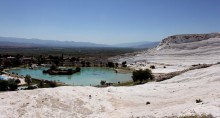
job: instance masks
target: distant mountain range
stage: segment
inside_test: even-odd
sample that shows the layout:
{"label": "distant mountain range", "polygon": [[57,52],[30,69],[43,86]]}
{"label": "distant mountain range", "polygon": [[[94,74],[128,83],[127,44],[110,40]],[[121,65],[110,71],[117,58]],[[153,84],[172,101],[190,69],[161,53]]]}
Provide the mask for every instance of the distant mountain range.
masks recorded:
{"label": "distant mountain range", "polygon": [[28,47],[108,47],[108,45],[98,44],[87,42],[82,42],[66,41],[61,41],[49,40],[33,39],[20,38],[8,37],[0,37],[0,44],[1,48],[2,46],[6,47],[8,46],[13,47],[11,46],[19,47],[23,47],[21,46]]}
{"label": "distant mountain range", "polygon": [[0,47],[9,48],[24,47],[22,48],[39,47],[55,47],[66,48],[83,47],[113,47],[130,48],[150,48],[155,47],[160,43],[158,42],[150,42],[144,41],[140,42],[126,43],[111,45],[99,44],[87,42],[83,42],[65,41],[60,41],[50,40],[32,39],[21,38],[9,37],[0,37]]}

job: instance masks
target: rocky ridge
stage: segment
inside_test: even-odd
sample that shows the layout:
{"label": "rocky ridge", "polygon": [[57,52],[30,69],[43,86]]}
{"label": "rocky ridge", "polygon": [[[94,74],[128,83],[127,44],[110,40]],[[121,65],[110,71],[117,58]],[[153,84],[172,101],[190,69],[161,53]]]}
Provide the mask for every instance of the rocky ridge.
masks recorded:
{"label": "rocky ridge", "polygon": [[211,33],[209,34],[188,34],[176,35],[170,36],[162,40],[158,46],[155,48],[158,50],[169,48],[173,47],[172,46],[172,45],[183,44],[196,43],[194,42],[206,41],[212,38],[220,38],[220,33]]}

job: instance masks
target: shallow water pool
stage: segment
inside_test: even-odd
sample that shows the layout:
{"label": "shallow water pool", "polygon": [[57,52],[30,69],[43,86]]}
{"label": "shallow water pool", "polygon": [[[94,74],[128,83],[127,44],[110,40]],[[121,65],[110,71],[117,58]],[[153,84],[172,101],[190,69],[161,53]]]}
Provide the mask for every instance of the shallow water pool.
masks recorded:
{"label": "shallow water pool", "polygon": [[83,67],[85,68],[81,68],[81,72],[73,74],[74,75],[51,75],[42,73],[42,71],[47,69],[49,68],[41,68],[33,69],[25,68],[13,69],[9,70],[10,73],[14,72],[24,76],[27,74],[31,75],[32,78],[57,81],[72,85],[83,85],[85,86],[90,85],[94,86],[95,85],[99,85],[101,80],[105,80],[107,82],[115,83],[122,82],[130,80],[132,80],[131,75],[131,73],[123,74],[119,73],[115,73],[115,72],[112,68],[96,67]]}

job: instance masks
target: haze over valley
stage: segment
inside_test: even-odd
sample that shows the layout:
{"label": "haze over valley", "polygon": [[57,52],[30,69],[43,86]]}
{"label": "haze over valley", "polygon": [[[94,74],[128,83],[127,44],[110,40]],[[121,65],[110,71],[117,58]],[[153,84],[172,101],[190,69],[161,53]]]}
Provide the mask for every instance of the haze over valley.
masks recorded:
{"label": "haze over valley", "polygon": [[56,47],[69,48],[86,47],[111,47],[128,48],[151,48],[156,46],[160,42],[147,42],[149,41],[135,42],[130,43],[116,44],[111,45],[103,44],[99,44],[88,42],[84,42],[66,41],[62,41],[50,40],[32,39],[19,38],[7,37],[0,37],[0,46],[3,47],[9,47],[13,48],[18,47],[24,47],[28,48],[35,47]]}

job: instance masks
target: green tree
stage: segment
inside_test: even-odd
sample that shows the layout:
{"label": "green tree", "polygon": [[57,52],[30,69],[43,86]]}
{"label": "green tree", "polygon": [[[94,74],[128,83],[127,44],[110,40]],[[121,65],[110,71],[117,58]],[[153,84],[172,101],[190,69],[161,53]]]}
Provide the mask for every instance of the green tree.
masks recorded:
{"label": "green tree", "polygon": [[44,81],[42,79],[39,84],[40,89],[41,88],[44,88]]}
{"label": "green tree", "polygon": [[15,82],[17,84],[21,83],[22,82],[18,79],[16,79]]}
{"label": "green tree", "polygon": [[62,52],[61,59],[62,61],[64,58],[64,56]]}
{"label": "green tree", "polygon": [[[2,72],[4,69],[5,68],[0,66],[0,74],[2,74]],[[1,63],[0,62],[0,64],[1,64]]]}
{"label": "green tree", "polygon": [[81,70],[81,68],[80,67],[76,67],[75,71],[78,72],[82,71]]}
{"label": "green tree", "polygon": [[80,57],[77,57],[76,60],[78,63],[80,61]]}
{"label": "green tree", "polygon": [[54,64],[58,66],[60,64],[60,60],[58,59],[56,59],[52,62],[54,62]]}
{"label": "green tree", "polygon": [[90,67],[90,62],[86,62],[86,66],[89,67]]}
{"label": "green tree", "polygon": [[70,60],[71,62],[75,62],[76,60],[75,56],[74,58],[73,56]]}
{"label": "green tree", "polygon": [[123,62],[122,63],[122,67],[127,67],[126,63],[128,62],[125,61]]}
{"label": "green tree", "polygon": [[150,66],[151,69],[155,69],[155,66],[153,65]]}
{"label": "green tree", "polygon": [[85,63],[86,65],[85,61],[81,61],[82,68],[83,67],[85,67]]}
{"label": "green tree", "polygon": [[7,67],[11,67],[12,65],[11,61],[7,60],[4,62],[4,66]]}
{"label": "green tree", "polygon": [[2,65],[2,60],[0,56],[0,65]]}
{"label": "green tree", "polygon": [[15,83],[15,79],[8,79],[8,86],[11,91],[17,90],[18,86],[16,82]]}
{"label": "green tree", "polygon": [[140,81],[141,84],[143,81],[144,80],[148,80],[148,79],[152,80],[153,79],[153,75],[151,71],[152,70],[147,69],[143,70],[142,69],[134,71],[132,77],[134,82],[139,81]]}
{"label": "green tree", "polygon": [[108,62],[107,66],[110,67],[114,67],[114,63],[112,62]]}
{"label": "green tree", "polygon": [[28,85],[29,87],[31,82],[32,82],[31,77],[31,76],[27,74],[25,77],[25,81]]}
{"label": "green tree", "polygon": [[21,65],[21,63],[19,59],[14,59],[12,62],[12,66],[16,67]]}
{"label": "green tree", "polygon": [[106,84],[106,81],[102,80],[101,81],[100,83],[102,86]]}
{"label": "green tree", "polygon": [[117,68],[119,64],[117,63],[115,63],[115,67]]}
{"label": "green tree", "polygon": [[8,81],[4,80],[0,80],[0,91],[4,91],[8,90]]}
{"label": "green tree", "polygon": [[18,86],[16,83],[12,83],[8,85],[10,90],[13,91],[17,90]]}
{"label": "green tree", "polygon": [[72,74],[73,73],[73,69],[68,69],[67,72],[68,74]]}
{"label": "green tree", "polygon": [[57,87],[57,85],[56,81],[50,81],[50,85],[49,83],[50,87]]}
{"label": "green tree", "polygon": [[50,70],[56,70],[57,68],[57,66],[53,65],[50,67]]}

